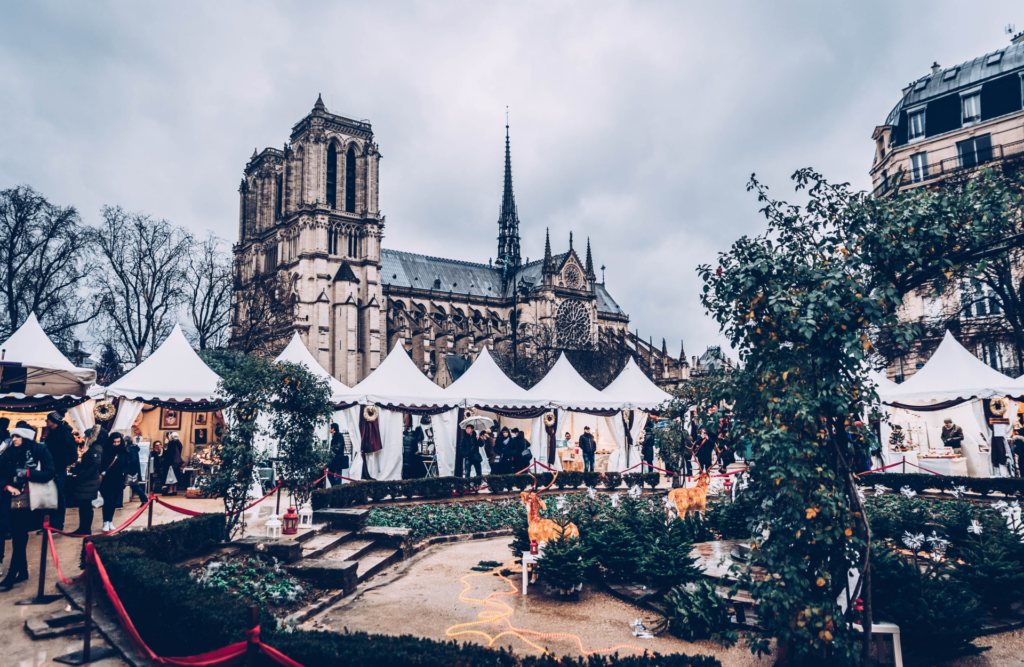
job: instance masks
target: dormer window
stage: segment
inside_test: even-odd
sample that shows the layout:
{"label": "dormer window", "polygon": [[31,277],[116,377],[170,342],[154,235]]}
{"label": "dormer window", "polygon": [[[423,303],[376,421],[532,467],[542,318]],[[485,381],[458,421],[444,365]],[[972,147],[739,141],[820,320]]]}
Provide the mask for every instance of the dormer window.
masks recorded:
{"label": "dormer window", "polygon": [[908,119],[908,138],[912,140],[923,137],[925,134],[925,109],[920,109],[909,114]]}
{"label": "dormer window", "polygon": [[962,121],[964,125],[978,122],[981,118],[981,112],[980,91],[962,95]]}

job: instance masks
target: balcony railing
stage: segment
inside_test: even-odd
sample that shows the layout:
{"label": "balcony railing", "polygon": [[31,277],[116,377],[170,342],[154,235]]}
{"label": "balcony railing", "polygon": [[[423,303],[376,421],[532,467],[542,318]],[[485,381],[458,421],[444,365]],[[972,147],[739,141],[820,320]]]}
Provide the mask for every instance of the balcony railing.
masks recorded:
{"label": "balcony railing", "polygon": [[[1024,140],[1010,143],[994,145],[990,148],[974,151],[965,152],[918,169],[910,168],[902,172],[898,186],[923,184],[953,175],[967,173],[987,163],[1024,156]],[[894,177],[888,177],[871,192],[876,197],[883,196],[894,188]]]}

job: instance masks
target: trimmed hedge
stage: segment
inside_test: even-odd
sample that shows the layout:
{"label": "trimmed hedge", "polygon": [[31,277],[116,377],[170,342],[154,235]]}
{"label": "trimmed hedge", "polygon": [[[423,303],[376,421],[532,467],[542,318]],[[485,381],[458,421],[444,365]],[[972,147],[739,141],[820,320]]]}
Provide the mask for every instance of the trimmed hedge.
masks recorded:
{"label": "trimmed hedge", "polygon": [[[451,477],[434,477],[406,480],[384,481],[357,481],[333,486],[329,489],[317,489],[313,491],[312,503],[313,509],[340,508],[377,502],[389,497],[393,499],[420,497],[429,498],[476,493],[485,483],[493,495],[529,489],[534,485],[534,476],[529,474],[512,475],[491,475],[471,478]],[[609,490],[618,488],[625,481],[627,487],[647,485],[654,489],[660,481],[660,474],[656,472],[627,474],[567,471],[559,473],[555,483],[558,489],[602,486]],[[552,482],[553,473],[547,472],[535,475],[538,485],[544,486]]]}
{"label": "trimmed hedge", "polygon": [[85,542],[93,542],[98,550],[106,549],[110,547],[125,548],[136,548],[151,558],[168,563],[176,562],[202,554],[224,540],[226,521],[222,513],[209,513],[179,521],[154,526],[145,530],[123,531],[110,537],[101,535],[84,538],[80,560],[81,567],[85,567]]}
{"label": "trimmed hedge", "polygon": [[1024,478],[981,478],[935,475],[924,472],[920,473],[891,473],[887,471],[860,475],[860,481],[865,484],[872,485],[880,484],[897,491],[906,485],[919,494],[929,489],[949,492],[958,487],[964,487],[967,491],[986,496],[994,492],[1002,493],[1008,497],[1024,496]]}
{"label": "trimmed hedge", "polygon": [[[95,540],[96,548],[121,601],[144,641],[160,656],[181,657],[205,653],[245,639],[249,604],[246,600],[219,589],[205,587],[194,580],[186,569],[163,562],[168,556],[164,545],[171,535],[181,540],[175,547],[179,553],[198,554],[208,546],[212,514],[149,529]],[[667,656],[564,658],[515,654],[468,643],[440,642],[406,635],[398,637],[360,633],[312,632],[288,632],[279,628],[271,614],[264,608],[261,612],[261,640],[306,667],[333,667],[339,664],[372,664],[376,667],[452,667],[672,667],[720,667],[720,662],[712,657],[677,654]],[[257,663],[269,667],[276,664],[263,655]],[[169,526],[180,527],[172,533]]]}

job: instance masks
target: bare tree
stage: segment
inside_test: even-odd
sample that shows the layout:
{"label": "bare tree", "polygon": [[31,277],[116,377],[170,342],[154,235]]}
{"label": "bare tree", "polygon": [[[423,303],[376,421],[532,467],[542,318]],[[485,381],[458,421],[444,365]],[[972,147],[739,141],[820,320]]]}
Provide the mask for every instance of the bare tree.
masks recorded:
{"label": "bare tree", "polygon": [[240,352],[269,356],[280,352],[279,342],[289,334],[288,329],[294,317],[296,297],[286,274],[276,272],[266,273],[256,272],[246,279],[238,268],[234,283],[234,309],[230,344],[231,348]]}
{"label": "bare tree", "polygon": [[186,297],[189,314],[194,331],[193,342],[200,350],[222,347],[226,341],[231,317],[232,281],[231,264],[224,254],[223,240],[210,233],[206,240],[193,246],[186,270]]}
{"label": "bare tree", "polygon": [[92,282],[100,315],[96,322],[99,338],[110,341],[122,359],[138,364],[168,335],[175,322],[175,315],[185,300],[188,260],[195,240],[187,231],[162,219],[158,220],[141,213],[129,213],[118,207],[103,207],[101,226],[92,229],[89,235],[103,261]]}
{"label": "bare tree", "polygon": [[42,195],[30,187],[23,185],[0,191],[0,286],[3,306],[0,310],[0,340],[5,339],[34,312],[45,332],[66,350],[70,350],[76,327],[89,321],[95,316],[95,311],[86,306],[81,293],[93,264],[79,215],[75,207],[62,207],[52,204]]}

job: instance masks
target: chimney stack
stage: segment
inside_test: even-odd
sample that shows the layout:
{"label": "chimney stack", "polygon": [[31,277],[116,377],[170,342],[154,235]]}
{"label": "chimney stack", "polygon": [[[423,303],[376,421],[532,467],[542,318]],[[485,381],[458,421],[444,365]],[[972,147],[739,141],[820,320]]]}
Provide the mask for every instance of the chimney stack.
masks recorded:
{"label": "chimney stack", "polygon": [[1011,44],[1017,44],[1024,41],[1024,30],[1023,32],[1018,33],[1011,38]]}
{"label": "chimney stack", "polygon": [[933,61],[933,65],[931,66],[931,70],[933,74],[937,73],[941,70],[941,66],[936,62],[938,61]]}

